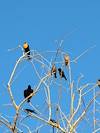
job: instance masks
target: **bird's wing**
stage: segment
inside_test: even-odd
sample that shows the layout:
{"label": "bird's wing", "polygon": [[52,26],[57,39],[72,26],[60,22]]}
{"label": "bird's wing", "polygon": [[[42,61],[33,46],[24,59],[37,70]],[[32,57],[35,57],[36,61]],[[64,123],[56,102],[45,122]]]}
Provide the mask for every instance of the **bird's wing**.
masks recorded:
{"label": "bird's wing", "polygon": [[27,90],[24,90],[24,96],[26,99],[27,95]]}
{"label": "bird's wing", "polygon": [[29,113],[29,112],[37,114],[35,110],[28,109],[24,109]]}

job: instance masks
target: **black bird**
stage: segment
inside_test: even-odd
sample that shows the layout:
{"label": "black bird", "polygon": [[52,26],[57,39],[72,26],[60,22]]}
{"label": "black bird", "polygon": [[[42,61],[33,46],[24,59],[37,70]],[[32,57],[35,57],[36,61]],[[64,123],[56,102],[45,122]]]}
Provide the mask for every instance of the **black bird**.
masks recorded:
{"label": "black bird", "polygon": [[67,79],[65,75],[64,72],[61,68],[58,68],[59,73],[60,77],[65,79],[66,81]]}
{"label": "black bird", "polygon": [[57,123],[54,119],[50,119],[51,122],[56,123]]}
{"label": "black bird", "polygon": [[30,50],[29,46],[27,42],[24,42],[23,49],[24,47],[24,51],[27,55],[28,59],[32,59],[30,57]]}
{"label": "black bird", "polygon": [[98,79],[97,84],[99,88],[100,86],[100,79]]}
{"label": "black bird", "polygon": [[[50,123],[51,122],[56,124],[56,127],[59,127],[59,123],[53,119],[50,119]],[[53,133],[54,133],[54,125],[53,127]]]}
{"label": "black bird", "polygon": [[[24,98],[27,98],[32,92],[33,94],[33,88],[32,90],[30,85],[27,86],[29,87],[25,90],[24,91]],[[30,100],[32,96],[29,98],[28,98],[27,102],[30,102]]]}
{"label": "black bird", "polygon": [[53,64],[51,71],[51,75],[54,74],[54,77],[57,78],[56,73],[57,73],[56,66]]}
{"label": "black bird", "polygon": [[28,113],[31,112],[29,113],[33,113],[37,114],[35,110],[27,109],[24,110]]}

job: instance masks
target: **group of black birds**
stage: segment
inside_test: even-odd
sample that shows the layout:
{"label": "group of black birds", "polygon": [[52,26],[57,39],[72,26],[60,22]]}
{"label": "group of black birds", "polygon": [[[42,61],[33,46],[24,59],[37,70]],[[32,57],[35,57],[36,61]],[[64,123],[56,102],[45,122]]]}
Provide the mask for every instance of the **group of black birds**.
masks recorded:
{"label": "group of black birds", "polygon": [[[33,92],[33,88],[32,90],[31,85],[28,85],[27,89],[24,90],[24,98],[30,97],[27,99],[28,104],[29,103],[31,98],[33,97],[31,96],[30,96]],[[31,55],[29,46],[27,42],[24,42],[23,49],[24,49],[25,57],[28,57],[26,58],[30,60],[31,58],[31,56],[29,55]],[[58,68],[59,73],[60,77],[65,79],[66,81],[67,79],[65,75],[64,72],[61,68]],[[51,70],[51,74],[54,74],[55,78],[57,78],[57,70],[55,66],[56,65],[53,65]],[[29,109],[25,109],[25,110],[27,113],[31,112],[32,113],[36,113],[36,111],[34,110]],[[69,61],[68,63],[68,58],[65,58],[65,64],[68,65]]]}
{"label": "group of black birds", "polygon": [[[25,41],[23,46],[24,52],[25,54],[28,59],[31,59],[30,54],[30,50],[29,46],[27,42],[26,43]],[[33,94],[33,90],[29,84],[28,87],[28,88],[24,90],[24,98],[27,98],[32,92]],[[51,75],[54,74],[54,77],[57,78],[57,70],[55,65],[53,65],[51,71]],[[65,79],[66,81],[67,79],[65,75],[64,72],[61,68],[58,68],[59,73],[60,77]],[[69,63],[69,57],[67,54],[64,59],[65,59],[65,65],[67,66]],[[30,102],[30,100],[32,97],[31,95],[27,100],[27,102]]]}
{"label": "group of black birds", "polygon": [[[28,59],[31,59],[30,54],[30,50],[29,46],[27,42],[24,42],[23,49],[24,47],[24,51]],[[60,77],[65,79],[66,81],[67,79],[65,75],[64,72],[61,68],[58,68],[59,73]],[[51,74],[54,73],[54,77],[57,78],[57,72],[56,67],[57,66],[53,65],[51,70]],[[70,61],[68,54],[67,56],[66,54],[64,58],[65,62],[65,64],[67,67]]]}
{"label": "group of black birds", "polygon": [[[54,63],[52,66],[51,73],[51,75],[54,74],[54,77],[57,78],[57,70],[58,70],[60,77],[65,79],[66,81],[67,79],[63,70],[60,68],[57,69]],[[70,62],[70,58],[69,55],[66,55],[64,56],[65,66],[69,66]]]}
{"label": "group of black birds", "polygon": [[[57,78],[57,70],[55,65],[53,64],[51,71],[51,75],[54,74],[54,77]],[[65,79],[66,81],[67,79],[64,72],[61,68],[58,68],[58,70],[60,77]]]}
{"label": "group of black birds", "polygon": [[[24,42],[23,49],[24,47],[24,51],[28,59],[31,59],[30,54],[30,50],[29,46],[27,42]],[[65,79],[66,81],[67,79],[65,75],[64,72],[61,68],[58,68],[59,73],[60,77]],[[54,72],[54,77],[57,78],[57,72],[56,67],[57,66],[53,65],[51,71],[51,76]],[[67,54],[64,58],[65,62],[65,65],[68,66],[70,59],[69,61],[69,56]]]}
{"label": "group of black birds", "polygon": [[[31,85],[28,85],[27,89],[24,90],[24,98],[30,97],[27,99],[28,104],[29,103],[31,98],[33,97],[31,96],[30,96],[33,92],[33,88],[32,90]],[[28,60],[29,59],[30,60],[31,59],[30,54],[30,50],[29,46],[27,42],[24,42],[23,48],[24,50],[24,52]],[[26,114],[27,113],[31,112],[29,113],[35,113],[36,115],[36,111],[32,109],[33,110],[29,109],[25,109]]]}
{"label": "group of black birds", "polygon": [[[25,53],[28,59],[30,59],[30,50],[29,46],[27,42],[24,42],[23,49],[24,49],[24,53]],[[32,90],[31,85],[28,85],[28,88],[24,90],[24,98],[27,98],[32,92],[33,94],[33,88]],[[30,102],[30,100],[32,96],[30,96],[27,100],[27,102]]]}
{"label": "group of black birds", "polygon": [[[54,77],[57,78],[57,70],[58,70],[60,77],[65,79],[66,81],[67,79],[63,70],[60,68],[57,69],[55,65],[56,64],[53,64],[51,70],[51,75],[54,74]],[[30,49],[28,43],[26,42],[24,42],[23,48],[26,55],[27,59],[31,59],[30,53]],[[33,88],[32,90],[31,85],[28,85],[28,88],[24,90],[24,98],[26,98],[33,93]],[[64,60],[65,62],[65,66],[68,66],[70,62],[70,59],[68,55],[65,55]],[[27,112],[36,113],[34,110],[29,109],[25,109],[26,112],[29,113]],[[31,98],[33,97],[31,95],[27,100],[28,104],[29,103]],[[97,82],[98,87],[100,87],[100,78]],[[51,120],[52,122],[52,119]]]}

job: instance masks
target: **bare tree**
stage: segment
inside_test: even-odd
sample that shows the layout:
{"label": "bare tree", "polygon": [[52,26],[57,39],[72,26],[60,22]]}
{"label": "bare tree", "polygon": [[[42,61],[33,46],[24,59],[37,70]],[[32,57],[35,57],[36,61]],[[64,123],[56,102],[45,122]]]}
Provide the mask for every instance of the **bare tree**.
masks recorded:
{"label": "bare tree", "polygon": [[[33,133],[38,133],[43,132],[43,128],[46,132],[65,133],[74,133],[81,132],[82,124],[87,127],[91,129],[92,133],[100,132],[100,80],[97,79],[97,81],[93,83],[81,83],[82,79],[84,79],[84,75],[80,74],[76,82],[74,79],[74,76],[72,72],[73,68],[72,65],[77,63],[79,59],[93,47],[86,50],[77,57],[72,60],[70,54],[65,52],[62,48],[63,41],[61,41],[57,50],[55,51],[49,51],[39,52],[35,50],[30,49],[26,41],[22,48],[19,44],[18,48],[22,49],[22,54],[16,62],[14,67],[12,71],[8,82],[7,87],[11,101],[11,103],[6,105],[5,106],[15,110],[14,115],[12,117],[12,121],[10,121],[9,117],[4,115],[2,112],[0,115],[0,128],[3,128],[4,133],[8,132],[17,133],[26,133],[24,132]],[[27,89],[23,90],[23,94],[24,98],[18,103],[16,102],[16,98],[20,96],[16,96],[12,93],[17,90],[13,90],[13,84],[20,75],[21,71],[20,64],[24,67],[28,62],[31,67],[33,72],[31,72],[34,76],[34,80],[30,79],[35,83],[35,87],[29,86],[27,84]],[[19,95],[21,95],[20,90],[19,91]],[[29,74],[27,73],[26,77]],[[20,81],[20,83],[24,81]],[[20,71],[17,70],[20,69]]]}

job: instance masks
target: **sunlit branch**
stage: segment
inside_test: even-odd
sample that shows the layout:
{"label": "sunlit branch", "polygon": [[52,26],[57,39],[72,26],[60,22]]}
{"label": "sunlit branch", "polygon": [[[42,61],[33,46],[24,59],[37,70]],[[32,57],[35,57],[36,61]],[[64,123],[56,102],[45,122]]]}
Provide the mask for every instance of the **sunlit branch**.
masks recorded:
{"label": "sunlit branch", "polygon": [[98,97],[99,95],[100,97],[100,93],[99,93],[94,96],[96,97],[93,97],[93,98],[88,104],[86,107],[86,108],[80,116],[73,124],[73,129],[76,128],[76,127],[83,118],[87,112],[89,108],[94,101],[94,99]]}

